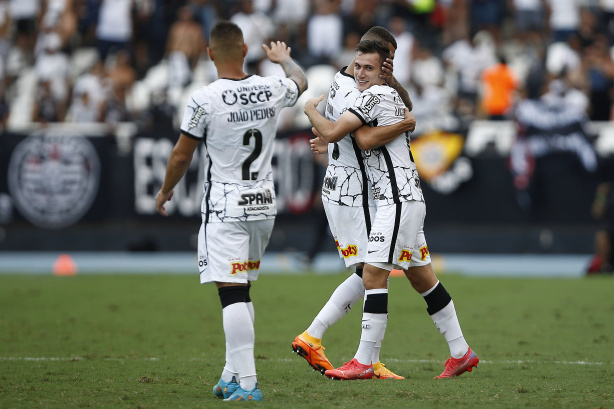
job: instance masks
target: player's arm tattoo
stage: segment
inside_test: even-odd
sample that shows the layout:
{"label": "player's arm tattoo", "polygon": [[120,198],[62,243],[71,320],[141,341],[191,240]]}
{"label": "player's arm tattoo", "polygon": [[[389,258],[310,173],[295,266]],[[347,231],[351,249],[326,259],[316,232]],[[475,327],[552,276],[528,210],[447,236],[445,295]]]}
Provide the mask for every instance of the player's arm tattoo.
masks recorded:
{"label": "player's arm tattoo", "polygon": [[411,112],[413,108],[413,104],[406,89],[400,84],[394,76],[392,76],[390,81],[389,81],[388,85],[395,89],[402,100],[404,104],[408,109]]}
{"label": "player's arm tattoo", "polygon": [[308,87],[307,78],[305,74],[298,64],[291,58],[287,58],[279,63],[284,71],[285,75],[296,83],[299,89],[299,93],[303,93]]}

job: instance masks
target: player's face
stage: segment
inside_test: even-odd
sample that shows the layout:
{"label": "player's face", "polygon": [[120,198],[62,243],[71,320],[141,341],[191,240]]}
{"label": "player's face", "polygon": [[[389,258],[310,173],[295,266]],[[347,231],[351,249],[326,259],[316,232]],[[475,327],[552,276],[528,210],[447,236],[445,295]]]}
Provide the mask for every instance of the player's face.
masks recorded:
{"label": "player's face", "polygon": [[379,53],[369,53],[367,54],[357,53],[355,59],[354,74],[358,90],[362,92],[374,85],[380,85],[383,81],[379,78],[383,61],[382,62]]}

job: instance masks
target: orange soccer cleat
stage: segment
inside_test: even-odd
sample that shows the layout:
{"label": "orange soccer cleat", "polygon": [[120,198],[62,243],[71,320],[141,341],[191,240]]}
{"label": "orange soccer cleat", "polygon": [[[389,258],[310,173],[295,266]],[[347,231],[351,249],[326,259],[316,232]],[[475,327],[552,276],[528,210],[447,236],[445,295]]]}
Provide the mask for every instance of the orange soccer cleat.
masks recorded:
{"label": "orange soccer cleat", "polygon": [[398,375],[387,369],[383,363],[379,362],[373,364],[374,374],[374,379],[406,379],[402,376]]}
{"label": "orange soccer cleat", "polygon": [[334,367],[327,358],[324,353],[324,348],[321,344],[321,340],[316,338],[312,337],[305,331],[294,339],[292,346],[292,350],[302,357],[308,362],[310,366],[324,375],[325,371],[329,369],[334,369]]}

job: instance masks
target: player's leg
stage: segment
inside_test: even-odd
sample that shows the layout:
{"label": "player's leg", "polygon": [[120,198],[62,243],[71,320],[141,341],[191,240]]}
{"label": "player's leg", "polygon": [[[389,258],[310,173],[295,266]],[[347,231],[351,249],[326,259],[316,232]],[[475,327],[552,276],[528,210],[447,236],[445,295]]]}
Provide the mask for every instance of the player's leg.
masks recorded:
{"label": "player's leg", "polygon": [[409,266],[404,271],[413,288],[423,296],[427,305],[427,311],[438,329],[447,341],[451,357],[445,364],[446,368],[438,378],[443,378],[460,375],[466,371],[471,371],[473,367],[477,365],[479,358],[470,349],[463,335],[452,298],[442,284],[435,275],[432,266],[430,255],[422,226],[416,238],[416,245],[413,250]]}
{"label": "player's leg", "polygon": [[333,369],[332,365],[324,353],[324,348],[322,344],[322,338],[327,329],[341,319],[352,307],[356,302],[364,297],[364,287],[362,281],[362,262],[366,253],[367,229],[363,208],[357,207],[340,206],[327,202],[323,202],[331,230],[336,241],[339,254],[344,260],[347,267],[355,267],[355,272],[340,284],[306,330],[295,338],[292,344],[292,350],[307,360],[312,367],[323,374],[328,369]]}
{"label": "player's leg", "polygon": [[199,262],[202,283],[216,282],[218,293],[222,306],[223,324],[226,341],[226,363],[219,382],[214,389],[214,395],[232,400],[238,394],[249,393],[252,400],[262,400],[262,395],[257,386],[257,379],[254,355],[254,346],[255,338],[252,314],[247,304],[250,303],[248,283],[250,279],[250,271],[259,266],[259,258],[256,262],[250,258],[250,227],[254,222],[238,222],[234,223],[215,223],[203,224],[199,237]]}

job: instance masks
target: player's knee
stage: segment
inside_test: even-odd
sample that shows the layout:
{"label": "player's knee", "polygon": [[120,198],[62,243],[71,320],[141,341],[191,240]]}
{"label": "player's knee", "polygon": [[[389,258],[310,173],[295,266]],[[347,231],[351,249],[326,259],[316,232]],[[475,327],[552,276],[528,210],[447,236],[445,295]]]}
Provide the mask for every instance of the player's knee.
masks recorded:
{"label": "player's knee", "polygon": [[220,287],[218,290],[218,294],[223,308],[224,308],[235,303],[245,302],[249,302],[249,287],[246,285],[242,285],[238,286],[230,286]]}

